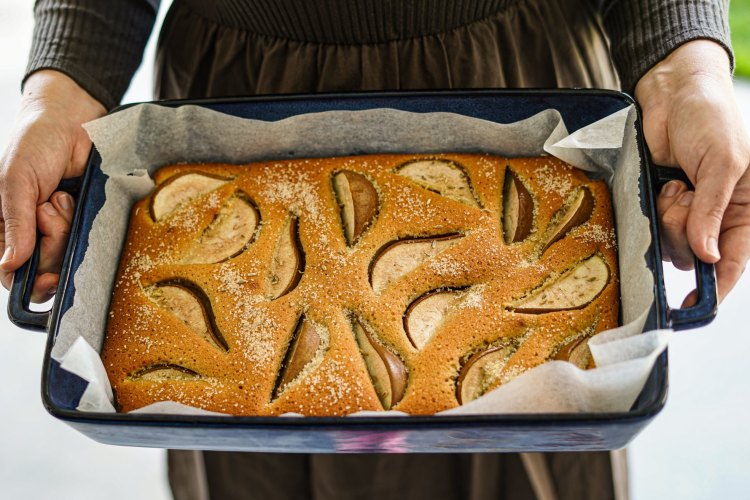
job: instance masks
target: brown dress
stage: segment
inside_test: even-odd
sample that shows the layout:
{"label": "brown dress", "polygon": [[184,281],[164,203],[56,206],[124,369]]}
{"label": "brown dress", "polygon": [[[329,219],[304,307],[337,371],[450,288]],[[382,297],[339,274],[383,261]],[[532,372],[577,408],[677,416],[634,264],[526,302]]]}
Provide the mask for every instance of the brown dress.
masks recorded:
{"label": "brown dress", "polygon": [[[163,25],[157,57],[155,91],[158,98],[184,98],[364,90],[530,87],[619,87],[599,18],[586,0],[506,0],[479,2],[454,14],[411,12],[409,18],[397,12],[398,2],[389,0],[340,2],[347,9],[326,11],[313,1],[275,0],[262,14],[264,19],[251,18],[244,27],[236,18],[223,18],[220,10],[201,0],[176,0]],[[484,499],[532,500],[537,497],[527,474],[529,456],[510,454],[361,455],[287,455],[252,453],[170,451],[170,482],[176,499],[340,499],[355,500],[400,498],[441,500]],[[610,454],[604,453],[557,453],[532,456],[548,473],[555,499],[615,499]],[[453,9],[453,1],[437,3]]]}

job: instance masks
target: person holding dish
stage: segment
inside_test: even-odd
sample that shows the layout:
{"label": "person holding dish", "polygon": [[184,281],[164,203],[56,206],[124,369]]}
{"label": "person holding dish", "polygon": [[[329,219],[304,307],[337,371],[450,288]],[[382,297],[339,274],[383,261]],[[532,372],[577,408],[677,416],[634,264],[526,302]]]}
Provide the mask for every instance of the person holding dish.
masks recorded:
{"label": "person holding dish", "polygon": [[[222,0],[214,2],[175,0],[161,30],[156,63],[155,98],[189,98],[338,91],[531,87],[580,87],[619,88],[634,95],[642,110],[644,134],[655,163],[683,168],[696,190],[676,180],[665,185],[658,200],[665,256],[681,269],[691,268],[694,256],[716,265],[720,298],[724,298],[740,278],[750,254],[750,143],[735,102],[731,79],[732,61],[727,22],[728,2],[721,0],[635,1],[593,0],[477,0],[422,2],[415,0],[380,2],[329,0],[317,3]],[[55,190],[61,179],[82,174],[91,144],[81,124],[99,117],[118,104],[138,64],[155,19],[158,0],[37,0],[33,47],[23,85],[23,101],[11,138],[0,160],[0,202],[2,206],[0,280],[7,289],[17,268],[31,256],[38,230],[42,234],[40,270],[32,293],[35,301],[45,301],[56,292],[59,268],[73,213],[73,198]],[[524,463],[517,455],[371,456],[322,456],[184,452],[170,454],[172,484],[177,498],[248,496],[248,486],[260,498],[332,497],[359,498],[395,495],[411,498],[533,498],[535,487],[524,474]],[[608,454],[550,454],[541,458],[552,478],[558,498],[614,498],[615,491]]]}

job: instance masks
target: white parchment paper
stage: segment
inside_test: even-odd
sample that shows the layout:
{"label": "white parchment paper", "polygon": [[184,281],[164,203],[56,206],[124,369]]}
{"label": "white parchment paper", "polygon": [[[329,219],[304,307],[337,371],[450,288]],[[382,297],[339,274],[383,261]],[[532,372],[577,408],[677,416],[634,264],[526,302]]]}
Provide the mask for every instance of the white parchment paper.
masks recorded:
{"label": "white parchment paper", "polygon": [[[641,214],[638,187],[640,167],[634,124],[635,108],[626,108],[569,135],[558,112],[550,109],[514,124],[501,124],[450,113],[413,113],[390,109],[313,113],[273,122],[236,118],[196,106],[171,108],[141,104],[85,125],[102,158],[102,168],[109,178],[105,186],[106,201],[93,224],[85,257],[75,277],[76,294],[72,308],[63,316],[52,354],[65,368],[90,382],[78,410],[112,412],[112,392],[98,353],[103,341],[111,292],[132,204],[154,188],[150,175],[162,165],[183,162],[213,162],[244,163],[261,160],[377,153],[483,152],[511,156],[534,156],[547,152],[606,180],[612,190],[618,236],[623,326],[594,336],[589,343],[598,368],[585,371],[563,361],[552,361],[533,369],[469,404],[443,413],[447,414],[628,411],[639,394],[655,361],[668,343],[668,332],[656,331],[641,335],[653,297],[653,279],[643,256],[650,242],[649,221]],[[206,413],[174,402],[162,402],[137,411],[160,413]]]}

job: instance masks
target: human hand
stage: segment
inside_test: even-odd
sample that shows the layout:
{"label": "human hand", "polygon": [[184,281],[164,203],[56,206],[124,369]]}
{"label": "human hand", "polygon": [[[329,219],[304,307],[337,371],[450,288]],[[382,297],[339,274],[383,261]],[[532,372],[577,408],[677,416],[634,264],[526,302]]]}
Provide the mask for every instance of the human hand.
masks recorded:
{"label": "human hand", "polygon": [[81,176],[92,144],[80,124],[104,115],[106,109],[65,74],[50,69],[33,73],[26,81],[20,109],[5,151],[0,156],[0,203],[2,210],[0,221],[0,281],[5,288],[10,288],[14,271],[30,258],[35,244],[37,227],[42,236],[39,267],[32,294],[32,301],[43,302],[54,294],[59,277],[59,270],[73,213],[73,198],[66,193],[54,191],[62,178]]}
{"label": "human hand", "polygon": [[[695,192],[688,192],[685,184],[675,180],[666,184],[659,195],[657,205],[662,232],[662,247],[666,260],[671,260],[677,268],[685,270],[693,268],[693,253],[704,262],[716,264],[719,300],[723,300],[742,275],[750,254],[750,142],[736,103],[727,54],[723,47],[709,40],[695,40],[680,46],[639,80],[634,92],[642,110],[644,135],[655,163],[682,168],[695,187]],[[684,306],[694,302],[694,293],[687,297]]]}

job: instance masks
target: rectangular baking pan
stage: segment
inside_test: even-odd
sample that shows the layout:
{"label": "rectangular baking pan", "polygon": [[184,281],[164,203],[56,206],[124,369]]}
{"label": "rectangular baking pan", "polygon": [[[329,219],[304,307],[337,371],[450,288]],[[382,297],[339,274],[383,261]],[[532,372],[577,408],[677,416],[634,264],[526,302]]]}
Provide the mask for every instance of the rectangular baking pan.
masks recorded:
{"label": "rectangular baking pan", "polygon": [[[9,299],[8,314],[14,323],[23,328],[48,332],[42,379],[42,399],[48,411],[84,434],[102,443],[163,448],[289,452],[493,452],[609,450],[623,447],[643,429],[665,405],[668,385],[667,352],[660,355],[639,397],[628,412],[615,413],[545,414],[506,414],[469,416],[359,417],[309,417],[305,418],[192,416],[89,413],[75,410],[87,383],[64,370],[50,356],[63,313],[71,306],[76,292],[73,277],[84,256],[92,223],[104,200],[105,175],[100,171],[100,156],[93,150],[84,177],[60,186],[76,195],[78,202],[55,301],[50,312],[30,312],[31,285],[38,259],[38,245],[33,258],[17,271]],[[360,110],[376,108],[391,108],[413,112],[451,112],[501,123],[515,122],[549,108],[558,109],[571,132],[633,104],[633,100],[623,93],[601,90],[484,90],[474,91],[405,92],[281,96],[191,101],[162,101],[157,104],[174,107],[190,103],[235,116],[272,121],[300,114],[333,110]],[[696,281],[699,297],[697,305],[684,309],[670,309],[666,303],[655,207],[655,194],[666,181],[681,176],[681,170],[651,165],[638,121],[638,140],[643,162],[639,183],[643,213],[649,218],[653,241],[645,257],[655,281],[655,301],[647,318],[646,329],[664,328],[685,329],[706,325],[716,315],[717,301],[714,267],[696,260]]]}

